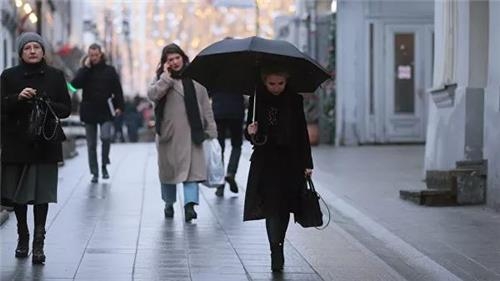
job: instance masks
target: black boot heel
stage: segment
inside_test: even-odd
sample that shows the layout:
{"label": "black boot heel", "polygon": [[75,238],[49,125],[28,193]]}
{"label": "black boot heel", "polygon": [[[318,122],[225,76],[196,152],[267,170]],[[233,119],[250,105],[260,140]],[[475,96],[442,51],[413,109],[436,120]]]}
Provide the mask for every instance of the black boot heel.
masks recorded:
{"label": "black boot heel", "polygon": [[283,272],[284,262],[283,243],[277,243],[271,245],[271,268],[273,272]]}
{"label": "black boot heel", "polygon": [[194,203],[190,202],[184,206],[185,210],[185,221],[188,222],[192,220],[197,218],[197,214],[194,209]]}
{"label": "black boot heel", "polygon": [[33,242],[32,263],[35,264],[42,264],[45,262],[46,258],[43,248],[44,248],[45,230],[35,230],[34,238]]}
{"label": "black boot heel", "polygon": [[24,234],[19,234],[17,247],[16,248],[15,253],[15,257],[18,258],[24,258],[28,257],[29,249],[29,233],[22,233]]}

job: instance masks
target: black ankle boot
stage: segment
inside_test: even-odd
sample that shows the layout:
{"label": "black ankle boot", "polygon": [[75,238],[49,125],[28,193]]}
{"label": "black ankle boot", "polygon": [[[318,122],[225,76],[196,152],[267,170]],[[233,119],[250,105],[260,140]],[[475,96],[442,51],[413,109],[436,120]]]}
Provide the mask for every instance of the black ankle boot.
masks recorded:
{"label": "black ankle boot", "polygon": [[283,270],[284,264],[284,262],[283,243],[275,243],[271,244],[271,268],[273,272],[280,272]]}
{"label": "black ankle boot", "polygon": [[98,175],[97,174],[93,174],[91,179],[91,183],[97,183],[98,181]]}
{"label": "black ankle boot", "polygon": [[164,207],[164,216],[167,218],[173,218],[174,216],[174,209],[172,205],[171,205]]}
{"label": "black ankle boot", "polygon": [[15,257],[18,258],[25,258],[28,256],[29,250],[29,232],[27,227],[20,227],[18,224],[18,243],[15,252]]}
{"label": "black ankle boot", "polygon": [[230,188],[230,191],[234,193],[238,193],[239,189],[238,190],[238,186],[235,180],[234,176],[226,176],[225,179],[229,184]]}
{"label": "black ankle boot", "polygon": [[221,185],[216,188],[215,195],[219,197],[223,197],[224,195],[224,191],[225,185],[223,185],[225,184]]}
{"label": "black ankle boot", "polygon": [[185,212],[185,221],[188,222],[192,220],[197,218],[197,214],[194,209],[194,207],[195,203],[191,202],[189,203],[188,203],[184,206]]}
{"label": "black ankle boot", "polygon": [[45,233],[45,229],[35,229],[34,237],[33,241],[32,262],[34,264],[42,264],[45,262],[46,258],[43,248],[44,248]]}
{"label": "black ankle boot", "polygon": [[106,165],[102,165],[102,178],[105,179],[109,179],[110,176],[109,175]]}

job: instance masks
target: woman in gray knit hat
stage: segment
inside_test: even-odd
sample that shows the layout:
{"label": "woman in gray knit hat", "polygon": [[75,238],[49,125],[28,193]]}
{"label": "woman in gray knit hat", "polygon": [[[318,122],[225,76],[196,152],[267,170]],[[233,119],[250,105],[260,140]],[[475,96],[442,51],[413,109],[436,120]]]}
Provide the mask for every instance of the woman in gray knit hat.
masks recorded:
{"label": "woman in gray knit hat", "polygon": [[[43,38],[35,32],[27,32],[20,35],[17,42],[20,63],[16,66],[5,70],[1,73],[1,140],[2,148],[1,163],[1,195],[2,205],[9,205],[14,207],[17,222],[18,242],[14,255],[18,258],[24,258],[28,256],[29,250],[29,231],[27,221],[27,205],[33,205],[34,221],[34,233],[32,253],[32,262],[36,264],[44,263],[46,258],[44,252],[45,226],[49,203],[57,203],[58,162],[62,160],[62,150],[61,141],[34,140],[27,134],[34,97],[42,97],[46,99],[55,112],[58,118],[64,118],[70,115],[71,103],[62,71],[47,65],[44,60],[45,48]],[[64,139],[63,132],[57,139]]]}

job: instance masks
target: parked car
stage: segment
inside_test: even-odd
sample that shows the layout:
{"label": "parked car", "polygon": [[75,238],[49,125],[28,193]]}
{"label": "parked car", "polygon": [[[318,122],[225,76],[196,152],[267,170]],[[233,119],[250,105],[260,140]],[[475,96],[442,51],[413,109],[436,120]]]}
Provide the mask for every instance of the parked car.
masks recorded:
{"label": "parked car", "polygon": [[65,134],[68,138],[73,138],[78,139],[87,137],[86,136],[85,131],[85,127],[84,123],[80,121],[80,116],[78,115],[70,115],[69,117],[61,120],[61,122],[62,128]]}

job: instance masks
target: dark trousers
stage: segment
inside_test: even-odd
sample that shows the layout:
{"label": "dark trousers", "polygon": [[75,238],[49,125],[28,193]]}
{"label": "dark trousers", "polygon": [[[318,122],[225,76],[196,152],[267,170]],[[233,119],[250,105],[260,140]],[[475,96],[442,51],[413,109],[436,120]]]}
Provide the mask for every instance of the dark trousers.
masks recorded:
{"label": "dark trousers", "polygon": [[115,119],[113,120],[114,126],[113,141],[118,142],[125,142],[125,140],[123,132],[123,127],[124,119],[122,115],[115,116]]}
{"label": "dark trousers", "polygon": [[102,165],[104,166],[110,163],[109,156],[111,142],[112,138],[112,133],[113,121],[108,121],[98,124],[85,124],[86,136],[88,151],[88,156],[89,166],[91,174],[95,175],[99,175],[98,163],[97,158],[97,128],[99,124],[100,130],[100,137],[102,144],[101,155],[102,161]]}
{"label": "dark trousers", "polygon": [[222,156],[224,161],[225,140],[227,136],[226,132],[229,132],[229,136],[231,140],[231,153],[229,161],[227,168],[227,174],[234,177],[237,171],[240,157],[241,153],[241,148],[243,140],[243,120],[239,119],[215,119],[218,133],[218,140],[221,146],[222,150]]}
{"label": "dark trousers", "polygon": [[[15,204],[14,209],[15,215],[17,220],[18,232],[21,235],[25,235],[29,233],[27,221],[27,204]],[[48,203],[43,204],[39,204],[33,205],[33,209],[34,219],[35,230],[45,231],[45,228],[48,210]]]}
{"label": "dark trousers", "polygon": [[271,246],[274,245],[283,244],[285,237],[290,217],[290,212],[284,213],[274,213],[266,218],[266,229],[268,237],[269,242]]}

